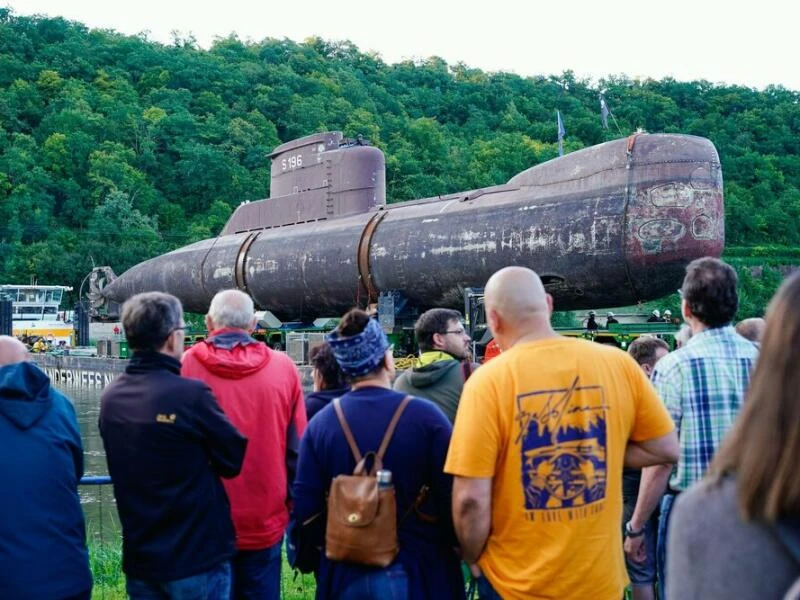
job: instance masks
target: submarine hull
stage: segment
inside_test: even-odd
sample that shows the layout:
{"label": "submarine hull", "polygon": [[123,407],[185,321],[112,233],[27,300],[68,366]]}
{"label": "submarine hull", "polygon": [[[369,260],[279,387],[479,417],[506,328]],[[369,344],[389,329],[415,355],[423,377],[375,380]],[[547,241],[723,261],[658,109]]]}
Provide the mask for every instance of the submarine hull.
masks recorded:
{"label": "submarine hull", "polygon": [[362,213],[239,232],[199,242],[134,266],[104,288],[104,296],[119,303],[138,292],[158,290],[175,294],[190,312],[205,312],[216,291],[238,287],[252,296],[257,306],[287,321],[340,315],[351,307],[374,301],[380,291],[401,291],[420,311],[435,306],[461,308],[464,287],[480,287],[499,268],[511,265],[527,266],[539,273],[559,310],[622,306],[665,296],[680,285],[686,264],[696,257],[721,255],[724,244],[724,214],[721,171],[717,151],[709,140],[693,136],[640,134],[581,150],[526,170],[500,186],[384,206],[378,203]]}

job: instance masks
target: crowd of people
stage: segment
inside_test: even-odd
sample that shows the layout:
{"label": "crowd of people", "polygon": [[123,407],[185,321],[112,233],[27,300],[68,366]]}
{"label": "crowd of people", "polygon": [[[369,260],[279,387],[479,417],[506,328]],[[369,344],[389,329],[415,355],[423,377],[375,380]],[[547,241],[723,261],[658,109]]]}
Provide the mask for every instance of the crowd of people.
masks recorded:
{"label": "crowd of people", "polygon": [[[460,313],[440,307],[421,314],[414,329],[421,355],[414,367],[397,376],[390,342],[374,316],[353,308],[310,354],[314,391],[304,397],[295,363],[251,337],[256,323],[252,299],[241,291],[225,290],[215,295],[205,319],[209,336],[184,352],[184,315],[178,299],[158,291],[136,295],[123,305],[122,322],[133,355],[123,374],[102,392],[99,424],[120,517],[127,593],[132,598],[279,598],[283,540],[288,536],[289,563],[316,576],[316,598],[349,600],[373,598],[460,599],[474,586],[481,599],[567,598],[620,600],[630,583],[634,599],[800,598],[800,479],[795,472],[800,446],[800,405],[796,400],[800,354],[800,273],[785,280],[763,319],[732,325],[738,306],[736,272],[717,258],[693,260],[681,287],[681,313],[687,327],[675,352],[658,337],[641,336],[625,350],[560,335],[551,327],[553,301],[534,271],[511,266],[494,273],[485,286],[486,319],[499,353],[479,366],[472,361]],[[77,487],[83,471],[83,456],[73,406],[26,357],[26,347],[12,338],[0,337],[0,462],[7,485],[0,506],[12,518],[0,521],[0,598],[90,599],[92,585]]]}

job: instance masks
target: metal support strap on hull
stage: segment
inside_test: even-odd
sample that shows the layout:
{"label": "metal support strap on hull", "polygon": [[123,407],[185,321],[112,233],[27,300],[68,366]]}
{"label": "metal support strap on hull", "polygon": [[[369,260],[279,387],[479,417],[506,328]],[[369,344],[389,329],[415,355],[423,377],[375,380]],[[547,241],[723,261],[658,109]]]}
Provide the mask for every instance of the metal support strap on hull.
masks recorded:
{"label": "metal support strap on hull", "polygon": [[385,217],[389,211],[379,211],[370,219],[364,228],[361,235],[358,246],[358,255],[357,260],[359,276],[359,282],[362,290],[367,296],[367,303],[377,301],[378,295],[378,291],[374,286],[370,272],[369,257],[370,246],[375,232],[379,224]]}
{"label": "metal support strap on hull", "polygon": [[252,244],[258,236],[258,232],[249,235],[243,243],[236,258],[236,262],[234,274],[236,287],[245,293],[248,293],[245,274],[246,275],[245,267],[247,254]]}

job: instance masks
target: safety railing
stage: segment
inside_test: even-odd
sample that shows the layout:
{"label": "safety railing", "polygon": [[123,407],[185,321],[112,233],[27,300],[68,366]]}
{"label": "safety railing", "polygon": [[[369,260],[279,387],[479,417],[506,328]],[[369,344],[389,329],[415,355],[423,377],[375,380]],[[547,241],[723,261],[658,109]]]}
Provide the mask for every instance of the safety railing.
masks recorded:
{"label": "safety railing", "polygon": [[79,480],[79,485],[106,485],[112,483],[110,476],[84,476]]}
{"label": "safety railing", "polygon": [[[109,475],[90,475],[81,478],[81,500],[85,515],[90,562],[94,583],[92,600],[123,600],[128,597],[125,592],[125,578],[121,568],[122,546],[121,528],[111,487],[112,481]],[[314,598],[316,586],[313,576],[296,574],[290,569],[284,555],[281,579],[281,597],[285,600],[304,600]]]}

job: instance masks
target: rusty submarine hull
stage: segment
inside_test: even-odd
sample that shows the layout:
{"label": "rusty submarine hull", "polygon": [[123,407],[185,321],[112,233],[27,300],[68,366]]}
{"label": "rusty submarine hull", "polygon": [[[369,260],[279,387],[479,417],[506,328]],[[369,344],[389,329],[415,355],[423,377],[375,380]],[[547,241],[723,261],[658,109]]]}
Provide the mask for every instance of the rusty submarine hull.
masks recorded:
{"label": "rusty submarine hull", "polygon": [[106,285],[101,294],[109,301],[121,302],[138,292],[158,290],[177,295],[187,311],[205,313],[215,292],[235,287],[249,293],[258,308],[270,311],[280,319],[309,321],[319,316],[337,316],[356,305],[365,306],[384,293],[397,293],[421,311],[434,306],[462,308],[464,287],[482,287],[493,272],[508,265],[528,266],[540,274],[559,311],[628,305],[665,296],[680,286],[687,262],[702,256],[720,256],[724,245],[723,181],[718,154],[710,140],[690,135],[641,133],[580,150],[524,170],[502,185],[424,199],[386,204],[384,153],[360,140],[346,140],[338,131],[313,135],[278,146],[271,155],[272,197],[239,205],[218,237],[201,241],[136,265]]}

